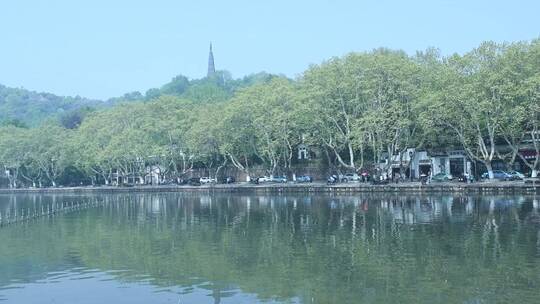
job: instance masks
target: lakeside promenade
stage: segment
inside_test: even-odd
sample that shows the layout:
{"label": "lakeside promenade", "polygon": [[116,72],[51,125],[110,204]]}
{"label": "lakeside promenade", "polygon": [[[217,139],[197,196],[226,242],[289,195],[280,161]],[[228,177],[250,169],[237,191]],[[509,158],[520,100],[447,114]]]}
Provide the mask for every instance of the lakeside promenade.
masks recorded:
{"label": "lakeside promenade", "polygon": [[114,186],[39,188],[9,189],[0,189],[0,194],[29,193],[106,193],[155,192],[241,192],[268,193],[358,193],[362,192],[395,193],[452,193],[491,194],[540,194],[540,181],[526,183],[523,181],[497,182],[478,182],[469,184],[465,183],[453,182],[434,183],[423,185],[419,182],[404,182],[396,184],[376,185],[365,183],[342,183],[331,185],[322,182],[304,183],[271,183],[258,185],[247,183],[223,184],[211,184],[198,186],[176,185],[121,187]]}

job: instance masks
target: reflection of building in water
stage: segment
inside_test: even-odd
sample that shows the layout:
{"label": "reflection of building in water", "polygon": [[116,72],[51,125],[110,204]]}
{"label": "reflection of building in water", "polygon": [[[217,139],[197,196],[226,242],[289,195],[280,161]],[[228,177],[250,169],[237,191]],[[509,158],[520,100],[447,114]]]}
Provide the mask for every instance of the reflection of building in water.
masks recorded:
{"label": "reflection of building in water", "polygon": [[212,202],[212,197],[209,195],[201,195],[200,198],[200,202],[201,206],[202,206],[206,207],[211,206]]}
{"label": "reflection of building in water", "polygon": [[387,211],[394,222],[409,224],[426,224],[441,221],[446,218],[453,222],[461,222],[466,220],[466,216],[472,214],[474,207],[474,202],[472,198],[464,197],[454,197],[450,196],[436,197],[422,197],[421,196],[408,198],[403,197],[381,200],[379,205],[381,209]]}
{"label": "reflection of building in water", "polygon": [[[270,203],[270,197],[264,196],[263,197],[259,197],[258,200],[259,204],[262,206],[268,206]],[[274,207],[272,206],[271,206],[272,208]]]}
{"label": "reflection of building in water", "polygon": [[472,197],[467,197],[467,199],[465,209],[467,215],[472,215],[474,210],[474,202]]}
{"label": "reflection of building in water", "polygon": [[[482,221],[488,219],[495,229],[500,222],[519,221],[526,215],[519,215],[519,211],[527,200],[522,196],[504,197],[506,196],[491,196],[487,197],[471,196],[458,196],[421,197],[421,196],[406,198],[407,197],[386,198],[379,201],[378,206],[393,223],[401,223],[409,225],[418,224],[447,223],[464,223],[477,220],[483,217]],[[509,219],[503,220],[502,216],[509,216]],[[534,199],[532,203],[534,206]]]}
{"label": "reflection of building in water", "polygon": [[151,198],[151,212],[154,213],[159,213],[161,209],[161,203],[162,203],[159,197],[157,196],[155,196]]}

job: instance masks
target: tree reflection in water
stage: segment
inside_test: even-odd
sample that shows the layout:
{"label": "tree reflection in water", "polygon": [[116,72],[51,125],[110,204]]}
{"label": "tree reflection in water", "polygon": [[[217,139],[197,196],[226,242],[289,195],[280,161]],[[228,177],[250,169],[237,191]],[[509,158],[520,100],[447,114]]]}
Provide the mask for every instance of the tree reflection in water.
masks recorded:
{"label": "tree reflection in water", "polygon": [[535,303],[540,281],[540,220],[538,198],[523,196],[467,196],[463,195],[421,196],[408,195],[304,196],[207,195],[170,193],[154,194],[76,196],[24,195],[0,196],[0,213],[11,214],[18,209],[30,210],[64,202],[101,202],[96,207],[53,216],[45,216],[25,222],[0,228],[0,285],[5,286],[16,280],[27,282],[37,280],[50,272],[82,267],[104,271],[126,270],[114,273],[115,281],[136,282],[143,276],[156,286],[196,287],[206,289],[215,302],[244,293],[255,294],[260,301],[267,300],[313,303],[391,303],[489,303],[515,301],[522,303]]}

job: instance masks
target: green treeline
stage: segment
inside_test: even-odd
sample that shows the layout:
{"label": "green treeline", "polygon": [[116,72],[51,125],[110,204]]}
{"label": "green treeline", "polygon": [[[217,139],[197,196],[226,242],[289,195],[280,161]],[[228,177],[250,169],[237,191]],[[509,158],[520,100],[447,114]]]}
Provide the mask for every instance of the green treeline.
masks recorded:
{"label": "green treeline", "polygon": [[465,54],[443,57],[433,48],[411,56],[402,51],[379,49],[363,53],[353,53],[312,66],[295,80],[265,74],[234,81],[225,73],[218,73],[214,79],[190,81],[180,76],[160,89],[149,90],[145,95],[135,93],[123,99],[141,99],[109,108],[86,112],[73,118],[77,123],[50,120],[36,128],[25,128],[12,123],[0,128],[0,162],[11,185],[56,185],[77,179],[99,183],[110,183],[114,171],[124,177],[144,175],[148,167],[158,166],[161,177],[172,179],[183,176],[193,168],[206,168],[211,175],[217,175],[227,165],[248,173],[255,166],[263,166],[271,173],[290,173],[299,143],[318,148],[329,166],[353,170],[379,163],[388,155],[397,155],[408,148],[427,149],[455,147],[465,150],[468,156],[491,171],[491,163],[499,158],[510,164],[520,158],[534,174],[539,166],[539,158],[527,159],[518,151],[526,147],[540,153],[539,131],[540,119],[540,40],[503,44],[488,42]]}

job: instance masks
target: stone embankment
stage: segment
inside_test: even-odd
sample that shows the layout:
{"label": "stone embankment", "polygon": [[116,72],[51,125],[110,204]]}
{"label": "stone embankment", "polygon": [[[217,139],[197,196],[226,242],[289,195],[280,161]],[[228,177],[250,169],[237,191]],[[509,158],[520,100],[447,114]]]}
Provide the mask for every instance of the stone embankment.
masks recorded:
{"label": "stone embankment", "polygon": [[486,194],[540,194],[540,181],[530,182],[515,181],[511,182],[480,182],[468,184],[455,182],[435,183],[424,185],[418,182],[405,182],[396,184],[376,185],[365,183],[343,183],[332,185],[318,182],[310,183],[260,184],[256,185],[247,183],[188,186],[167,185],[159,186],[121,187],[81,187],[59,188],[19,189],[0,189],[0,194],[23,193],[78,193],[82,194],[89,193],[106,193],[155,192],[186,192],[190,191],[203,192],[243,192],[266,193],[294,192],[303,193],[358,193],[363,192],[400,193],[457,193]]}

